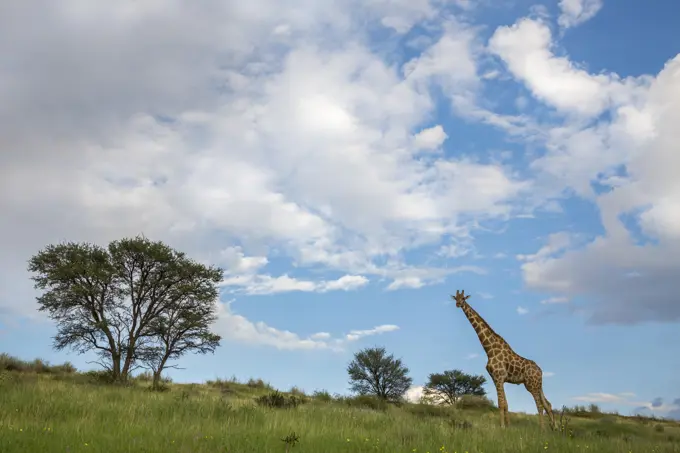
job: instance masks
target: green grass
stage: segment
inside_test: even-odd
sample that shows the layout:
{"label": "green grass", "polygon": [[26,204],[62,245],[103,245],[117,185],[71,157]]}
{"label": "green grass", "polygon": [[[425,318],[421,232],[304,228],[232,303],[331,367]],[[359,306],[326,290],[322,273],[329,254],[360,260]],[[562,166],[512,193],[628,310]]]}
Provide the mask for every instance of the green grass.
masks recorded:
{"label": "green grass", "polygon": [[511,428],[500,430],[498,414],[495,410],[460,410],[409,404],[373,409],[363,407],[360,400],[336,400],[323,393],[294,408],[276,409],[259,406],[254,400],[271,392],[271,388],[262,381],[251,381],[249,385],[226,380],[205,384],[170,384],[166,392],[150,392],[147,384],[139,381],[130,387],[108,386],[94,383],[91,376],[76,374],[5,372],[0,387],[0,453],[60,452],[183,452],[226,452],[243,453],[286,452],[286,445],[281,439],[295,432],[300,441],[288,451],[304,453],[369,452],[428,452],[432,453],[513,452],[680,452],[680,423],[593,413],[591,418],[572,417],[569,426],[573,437],[550,431],[540,432],[535,415],[511,414]]}

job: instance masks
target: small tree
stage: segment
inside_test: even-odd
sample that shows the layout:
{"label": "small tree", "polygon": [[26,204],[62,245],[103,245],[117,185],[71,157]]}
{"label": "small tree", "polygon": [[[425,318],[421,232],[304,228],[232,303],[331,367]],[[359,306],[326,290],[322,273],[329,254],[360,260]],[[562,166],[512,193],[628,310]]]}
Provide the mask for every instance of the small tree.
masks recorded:
{"label": "small tree", "polygon": [[400,359],[395,359],[393,355],[387,355],[385,348],[376,347],[363,349],[354,355],[354,359],[348,366],[347,371],[349,375],[351,390],[362,395],[373,395],[381,399],[394,401],[401,399],[412,383],[412,378],[408,377],[409,370]]}
{"label": "small tree", "polygon": [[434,373],[429,375],[428,381],[423,389],[424,397],[429,400],[446,404],[453,405],[460,396],[465,395],[485,396],[486,392],[482,386],[486,383],[486,378],[481,375],[474,375],[465,373],[460,370],[448,370],[441,373]]}
{"label": "small tree", "polygon": [[147,338],[140,343],[138,353],[139,361],[153,372],[153,389],[159,389],[163,369],[176,367],[168,364],[169,361],[174,360],[189,352],[197,352],[201,354],[212,353],[219,345],[221,337],[210,332],[210,326],[216,319],[216,307],[213,301],[205,297],[198,298],[190,297],[177,297],[176,301],[155,319],[149,326]]}
{"label": "small tree", "polygon": [[[161,242],[153,242],[143,237],[110,242],[108,249],[93,244],[72,242],[48,246],[30,259],[28,269],[34,273],[35,288],[45,291],[37,299],[40,311],[47,311],[58,327],[53,346],[58,350],[69,348],[79,353],[94,350],[99,357],[98,363],[109,370],[114,380],[126,380],[143,351],[148,356],[150,343],[163,341],[160,327],[173,310],[179,310],[188,299],[201,306],[215,302],[218,295],[217,286],[223,275],[222,269],[201,265]],[[192,330],[174,329],[175,336],[185,339]],[[198,310],[199,316],[208,316],[210,312]],[[185,309],[182,319],[187,318]]]}

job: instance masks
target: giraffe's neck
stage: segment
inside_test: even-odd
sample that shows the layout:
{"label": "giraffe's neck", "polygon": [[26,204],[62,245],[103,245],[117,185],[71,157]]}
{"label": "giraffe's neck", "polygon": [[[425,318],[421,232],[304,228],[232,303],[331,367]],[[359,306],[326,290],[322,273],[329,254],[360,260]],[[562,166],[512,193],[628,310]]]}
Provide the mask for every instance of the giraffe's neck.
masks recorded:
{"label": "giraffe's neck", "polygon": [[462,307],[462,309],[477,334],[482,345],[488,356],[491,351],[491,345],[507,345],[507,342],[491,328],[488,324],[469,304],[465,303]]}

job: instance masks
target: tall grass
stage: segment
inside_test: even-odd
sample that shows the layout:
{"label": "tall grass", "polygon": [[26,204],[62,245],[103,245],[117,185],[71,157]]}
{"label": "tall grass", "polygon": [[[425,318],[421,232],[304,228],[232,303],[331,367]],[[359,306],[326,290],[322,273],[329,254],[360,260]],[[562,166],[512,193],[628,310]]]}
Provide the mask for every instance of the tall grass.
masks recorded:
{"label": "tall grass", "polygon": [[[652,452],[667,453],[680,452],[680,425],[662,420],[664,429],[615,416],[601,419],[574,419],[568,432],[540,431],[535,416],[511,414],[511,428],[500,430],[497,412],[487,409],[434,408],[430,406],[409,404],[371,407],[366,398],[346,398],[340,401],[322,391],[309,398],[285,393],[286,398],[297,398],[301,403],[280,407],[255,402],[273,391],[269,386],[240,384],[235,381],[214,381],[209,385],[171,384],[168,392],[153,392],[140,382],[127,387],[102,385],[92,381],[54,374],[24,374],[17,378],[17,372],[5,372],[0,387],[0,453],[47,452],[147,452],[213,452],[256,453],[293,451],[302,453],[377,452],[467,453],[477,452],[500,453],[537,452]],[[284,442],[286,438],[298,438],[297,443]]]}

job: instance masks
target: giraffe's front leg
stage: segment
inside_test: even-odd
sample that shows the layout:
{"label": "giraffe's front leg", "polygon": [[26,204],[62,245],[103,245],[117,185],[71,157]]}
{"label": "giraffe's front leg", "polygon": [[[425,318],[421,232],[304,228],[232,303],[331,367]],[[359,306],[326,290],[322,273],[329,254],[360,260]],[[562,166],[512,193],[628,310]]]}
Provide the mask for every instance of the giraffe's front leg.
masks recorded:
{"label": "giraffe's front leg", "polygon": [[504,428],[509,425],[509,421],[508,406],[506,397],[504,389],[504,382],[502,379],[494,378],[493,380],[497,391],[498,405],[500,415],[501,423],[501,427]]}

